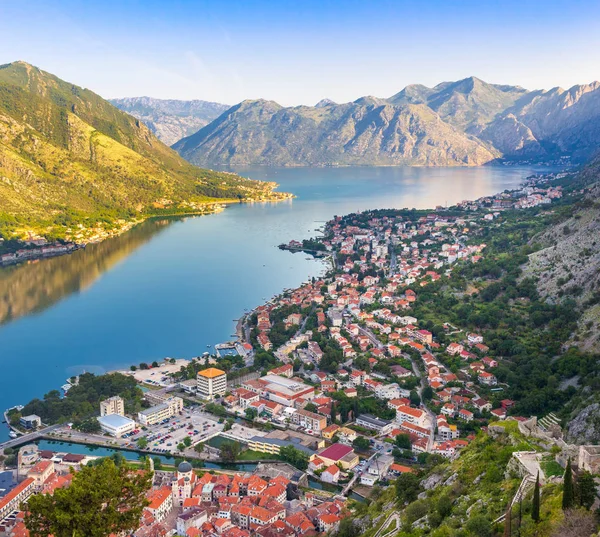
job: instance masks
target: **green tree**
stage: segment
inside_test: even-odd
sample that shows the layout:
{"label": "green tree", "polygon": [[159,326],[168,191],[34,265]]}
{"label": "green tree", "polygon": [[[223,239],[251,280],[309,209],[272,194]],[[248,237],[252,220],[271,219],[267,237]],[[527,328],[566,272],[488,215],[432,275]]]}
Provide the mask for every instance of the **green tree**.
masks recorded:
{"label": "green tree", "polygon": [[571,464],[571,460],[569,457],[567,464],[564,475],[563,482],[563,490],[562,505],[562,509],[565,510],[572,508],[574,504],[574,488],[572,471]]}
{"label": "green tree", "polygon": [[596,486],[592,474],[586,471],[579,477],[577,483],[579,504],[589,510],[595,502],[596,496]]}
{"label": "green tree", "polygon": [[25,518],[25,524],[32,537],[46,537],[50,535],[57,537],[106,537],[110,535],[129,532],[138,527],[143,508],[148,504],[145,493],[151,488],[152,472],[131,472],[125,464],[119,467],[110,459],[104,459],[98,466],[86,466],[74,474],[71,485],[67,488],[57,489],[52,495],[44,494],[34,495],[29,499]]}
{"label": "green tree", "polygon": [[199,453],[201,453],[203,452],[205,448],[205,444],[203,443],[199,443],[194,446],[194,450]]}
{"label": "green tree", "polygon": [[221,444],[220,451],[222,460],[227,463],[232,463],[236,461],[239,456],[241,452],[241,445],[237,442],[232,441],[228,441]]}
{"label": "green tree", "polygon": [[138,439],[136,443],[138,448],[140,449],[144,449],[147,448],[148,444],[148,441],[146,437],[144,436]]}
{"label": "green tree", "polygon": [[539,475],[539,471],[538,471],[533,495],[532,512],[531,514],[532,518],[536,523],[540,521],[540,488]]}
{"label": "green tree", "polygon": [[245,409],[245,414],[246,418],[250,421],[252,421],[256,418],[258,414],[256,409],[252,407]]}
{"label": "green tree", "polygon": [[92,418],[87,419],[82,422],[75,427],[76,428],[83,433],[92,434],[101,433],[101,428],[100,424],[96,418],[92,416]]}
{"label": "green tree", "polygon": [[180,442],[177,446],[177,449],[182,452],[186,449],[184,442]]}
{"label": "green tree", "polygon": [[404,473],[397,478],[395,484],[397,500],[402,504],[413,502],[416,500],[421,490],[419,477],[413,473]]}
{"label": "green tree", "polygon": [[192,441],[190,437],[188,436],[186,436],[183,441],[183,443],[185,446],[186,447],[190,447],[192,445]]}
{"label": "green tree", "polygon": [[401,433],[403,434],[398,434],[395,438],[395,443],[398,448],[410,450],[411,449],[411,445],[410,436],[407,434]]}
{"label": "green tree", "polygon": [[443,494],[438,500],[436,507],[436,509],[441,518],[443,519],[450,515],[452,509],[453,503],[451,497],[447,494]]}
{"label": "green tree", "polygon": [[410,398],[410,404],[414,406],[419,406],[421,402],[421,399],[418,394],[416,390],[412,390],[410,393],[409,400]]}
{"label": "green tree", "polygon": [[309,458],[305,452],[299,450],[290,444],[289,446],[281,447],[279,455],[281,459],[301,470],[305,470],[308,466],[308,462]]}
{"label": "green tree", "polygon": [[336,423],[337,417],[337,408],[334,401],[331,405],[330,415],[331,423],[334,424]]}
{"label": "green tree", "polygon": [[353,442],[353,447],[361,451],[365,451],[370,448],[370,443],[368,439],[365,437],[361,436],[357,436],[357,437]]}
{"label": "green tree", "polygon": [[468,520],[465,527],[471,536],[476,537],[491,537],[492,533],[492,527],[491,523],[489,519],[483,515],[475,515]]}

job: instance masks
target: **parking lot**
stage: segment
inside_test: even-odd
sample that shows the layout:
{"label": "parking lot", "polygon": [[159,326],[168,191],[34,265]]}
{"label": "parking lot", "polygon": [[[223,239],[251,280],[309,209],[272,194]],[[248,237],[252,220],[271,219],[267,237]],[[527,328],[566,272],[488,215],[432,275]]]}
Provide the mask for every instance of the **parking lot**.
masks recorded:
{"label": "parking lot", "polygon": [[221,432],[224,425],[217,422],[215,417],[201,412],[192,412],[185,410],[181,415],[173,417],[158,424],[147,427],[147,431],[141,431],[124,439],[130,447],[135,447],[141,437],[145,437],[148,442],[147,449],[156,453],[169,454],[178,452],[177,446],[188,436],[191,440],[193,445],[203,441],[217,433]]}

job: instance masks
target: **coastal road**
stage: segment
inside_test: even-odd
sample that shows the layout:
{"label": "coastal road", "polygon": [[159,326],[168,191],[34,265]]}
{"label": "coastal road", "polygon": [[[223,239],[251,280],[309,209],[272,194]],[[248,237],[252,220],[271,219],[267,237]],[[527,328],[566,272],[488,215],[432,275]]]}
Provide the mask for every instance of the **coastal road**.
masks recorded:
{"label": "coastal road", "polygon": [[52,425],[39,430],[39,431],[34,432],[19,436],[18,438],[10,440],[0,444],[0,452],[3,452],[4,449],[11,448],[23,445],[32,442],[41,438],[45,436],[51,432],[58,429],[62,427],[62,425]]}

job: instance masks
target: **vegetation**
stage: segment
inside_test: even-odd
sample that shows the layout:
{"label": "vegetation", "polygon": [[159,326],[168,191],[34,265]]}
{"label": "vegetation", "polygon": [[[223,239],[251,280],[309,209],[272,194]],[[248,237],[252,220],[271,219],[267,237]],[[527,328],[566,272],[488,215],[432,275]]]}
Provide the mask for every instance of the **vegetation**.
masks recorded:
{"label": "vegetation", "polygon": [[86,228],[114,229],[119,219],[126,220],[153,215],[176,214],[202,211],[207,203],[222,200],[262,199],[279,196],[271,193],[273,184],[250,181],[233,174],[200,169],[192,166],[155,138],[141,122],[119,110],[89,90],[75,86],[23,62],[0,65],[0,111],[5,119],[3,142],[0,146],[0,162],[7,178],[0,186],[0,237],[24,236],[26,230],[32,230],[51,239],[76,238],[75,228],[81,224]]}
{"label": "vegetation", "polygon": [[99,376],[89,373],[85,373],[79,376],[79,383],[70,389],[68,397],[62,398],[60,392],[53,390],[45,394],[43,399],[34,399],[25,406],[21,413],[24,415],[35,414],[41,417],[42,421],[47,424],[73,422],[75,428],[79,428],[84,432],[98,432],[91,418],[99,414],[99,402],[113,396],[121,396],[124,400],[126,413],[135,413],[141,409],[143,393],[137,386],[134,378],[117,373],[113,373]]}
{"label": "vegetation", "polygon": [[69,487],[57,489],[52,495],[40,494],[32,496],[29,500],[25,518],[25,523],[32,537],[44,537],[51,535],[58,537],[107,537],[112,534],[132,531],[138,526],[143,508],[148,504],[145,494],[150,489],[152,476],[151,472],[131,472],[125,465],[117,466],[111,459],[104,459],[96,466],[87,466],[76,472]]}
{"label": "vegetation", "polygon": [[309,458],[307,454],[290,445],[291,446],[285,446],[280,449],[279,457],[284,461],[301,470],[306,470],[308,467],[308,462]]}

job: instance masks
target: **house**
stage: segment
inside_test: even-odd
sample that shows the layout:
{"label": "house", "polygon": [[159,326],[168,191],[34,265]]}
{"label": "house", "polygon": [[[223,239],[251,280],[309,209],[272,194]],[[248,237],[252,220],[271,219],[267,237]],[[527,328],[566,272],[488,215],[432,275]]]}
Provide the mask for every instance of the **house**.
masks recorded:
{"label": "house", "polygon": [[471,401],[472,405],[480,412],[489,411],[491,410],[492,406],[488,401],[482,398],[478,398]]}
{"label": "house", "polygon": [[407,406],[402,406],[396,409],[396,422],[406,422],[414,424],[420,427],[425,427],[427,423],[427,415],[424,411]]}
{"label": "house", "polygon": [[497,384],[497,380],[495,376],[492,374],[485,371],[479,373],[479,377],[478,378],[480,383],[484,385],[490,386],[494,386]]}
{"label": "house", "polygon": [[498,366],[498,362],[495,360],[491,358],[486,356],[482,360],[486,367],[490,368],[494,368]]}
{"label": "house", "polygon": [[506,409],[502,408],[499,408],[491,410],[491,414],[497,418],[501,420],[505,419],[507,415]]}
{"label": "house", "polygon": [[447,353],[453,356],[461,353],[464,349],[462,345],[452,342],[454,343],[451,343],[447,346],[446,351]]}
{"label": "house", "polygon": [[173,508],[173,500],[172,489],[168,487],[162,487],[162,488],[151,490],[148,494],[149,505],[146,508],[154,517],[159,522],[166,518]]}
{"label": "house", "polygon": [[340,426],[339,426],[335,424],[332,424],[321,430],[321,435],[325,438],[329,440],[331,440],[336,433],[340,430]]}
{"label": "house", "polygon": [[459,410],[458,417],[461,419],[467,422],[471,422],[474,418],[474,414],[471,412],[463,408]]}
{"label": "house", "polygon": [[469,343],[470,345],[474,345],[483,343],[483,336],[480,335],[475,333],[471,333],[467,335],[468,344]]}
{"label": "house", "polygon": [[338,466],[334,464],[335,465],[331,465],[324,470],[321,475],[321,481],[328,483],[337,483],[339,479],[340,475],[340,470]]}

